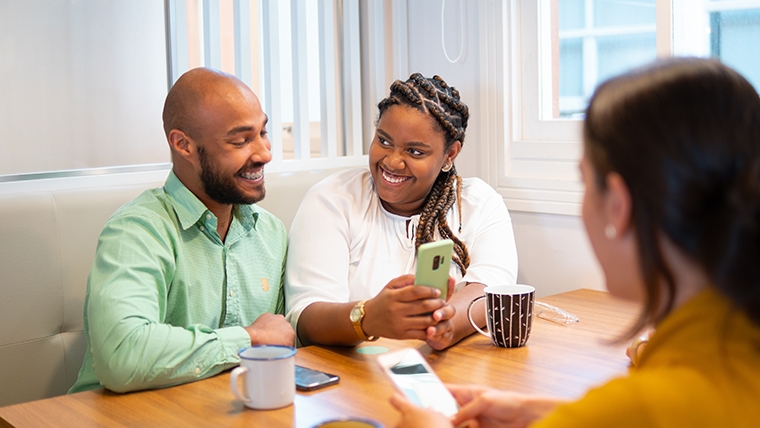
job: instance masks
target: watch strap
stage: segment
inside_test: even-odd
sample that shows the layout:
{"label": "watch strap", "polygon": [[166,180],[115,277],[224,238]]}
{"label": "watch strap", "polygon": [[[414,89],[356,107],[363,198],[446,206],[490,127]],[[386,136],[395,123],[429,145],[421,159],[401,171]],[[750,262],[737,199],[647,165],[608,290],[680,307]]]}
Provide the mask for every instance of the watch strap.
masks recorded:
{"label": "watch strap", "polygon": [[367,336],[362,327],[362,322],[364,318],[365,314],[364,305],[365,307],[366,300],[361,300],[363,301],[358,302],[355,307],[359,309],[361,315],[359,316],[358,320],[352,322],[355,331],[358,337],[363,341],[374,341],[378,339],[378,337],[372,336]]}

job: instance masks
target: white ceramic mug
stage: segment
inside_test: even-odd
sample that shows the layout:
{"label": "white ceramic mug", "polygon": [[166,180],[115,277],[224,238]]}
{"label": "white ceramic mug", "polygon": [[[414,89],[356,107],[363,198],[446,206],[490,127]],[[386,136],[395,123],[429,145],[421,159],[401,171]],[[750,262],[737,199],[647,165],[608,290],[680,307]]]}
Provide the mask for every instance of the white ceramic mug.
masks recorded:
{"label": "white ceramic mug", "polygon": [[[259,345],[245,348],[239,351],[240,365],[231,372],[230,383],[233,394],[248,407],[255,409],[274,409],[288,406],[294,401],[295,391],[295,359],[296,349],[288,346],[270,345]],[[239,375],[243,375],[243,393],[239,388],[238,379]]]}
{"label": "white ceramic mug", "polygon": [[[532,316],[534,308],[534,301],[535,288],[527,285],[497,285],[484,288],[484,295],[473,300],[468,307],[468,317],[471,324],[478,332],[490,338],[495,346],[510,348],[524,346],[528,339],[532,324]],[[474,302],[486,298],[486,306],[487,332],[482,330],[472,319],[471,312]]]}

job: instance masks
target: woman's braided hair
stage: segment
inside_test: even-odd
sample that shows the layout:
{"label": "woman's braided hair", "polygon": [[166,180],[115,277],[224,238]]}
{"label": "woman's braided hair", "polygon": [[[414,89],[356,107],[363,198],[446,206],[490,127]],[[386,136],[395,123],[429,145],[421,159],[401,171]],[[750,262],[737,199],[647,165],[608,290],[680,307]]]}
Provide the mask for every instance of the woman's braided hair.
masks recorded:
{"label": "woman's braided hair", "polygon": [[[433,117],[434,121],[446,135],[444,151],[448,151],[456,140],[463,144],[469,116],[468,107],[460,99],[460,95],[456,88],[450,86],[440,77],[436,75],[431,79],[426,78],[419,73],[413,73],[405,83],[397,79],[390,87],[390,95],[378,104],[379,119],[390,106],[404,105],[418,110]],[[459,214],[459,233],[462,227],[462,213],[461,198],[462,180],[453,164],[450,170],[440,172],[427,198],[421,214],[415,238],[416,248],[425,243],[434,241],[435,229],[439,231],[440,236],[445,239],[451,239],[454,243],[454,254],[453,259],[464,276],[470,263],[469,253],[466,245],[455,236],[448,224],[446,215],[456,200]]]}

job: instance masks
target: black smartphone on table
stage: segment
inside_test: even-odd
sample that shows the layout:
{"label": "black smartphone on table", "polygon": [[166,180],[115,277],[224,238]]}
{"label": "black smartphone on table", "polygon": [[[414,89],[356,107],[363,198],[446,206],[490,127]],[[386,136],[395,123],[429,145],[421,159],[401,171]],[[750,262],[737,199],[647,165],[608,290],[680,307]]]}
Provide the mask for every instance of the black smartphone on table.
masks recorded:
{"label": "black smartphone on table", "polygon": [[295,367],[295,381],[297,390],[304,391],[310,391],[338,383],[339,377],[335,375],[297,365]]}

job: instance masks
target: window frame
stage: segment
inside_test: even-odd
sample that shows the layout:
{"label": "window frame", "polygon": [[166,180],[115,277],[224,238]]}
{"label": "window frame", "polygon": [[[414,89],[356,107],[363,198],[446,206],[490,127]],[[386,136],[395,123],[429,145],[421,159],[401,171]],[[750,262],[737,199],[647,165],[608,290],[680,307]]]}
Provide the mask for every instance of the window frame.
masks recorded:
{"label": "window frame", "polygon": [[[483,40],[496,46],[486,49],[502,51],[502,63],[485,76],[486,85],[482,94],[490,106],[498,106],[489,120],[501,129],[495,133],[503,135],[502,141],[488,165],[489,169],[495,171],[491,180],[511,211],[580,216],[583,187],[577,166],[582,155],[581,120],[567,118],[541,119],[540,103],[542,90],[540,77],[541,61],[551,60],[551,49],[544,50],[543,57],[539,54],[540,35],[545,34],[544,40],[551,42],[549,23],[547,11],[550,0],[511,0],[498,11],[499,5],[490,5],[483,10],[483,14],[495,14],[502,19],[490,27],[483,26],[484,35]],[[656,53],[658,58],[671,56],[673,44],[673,3],[669,0],[656,0]],[[495,91],[495,87],[505,87],[504,91]]]}

